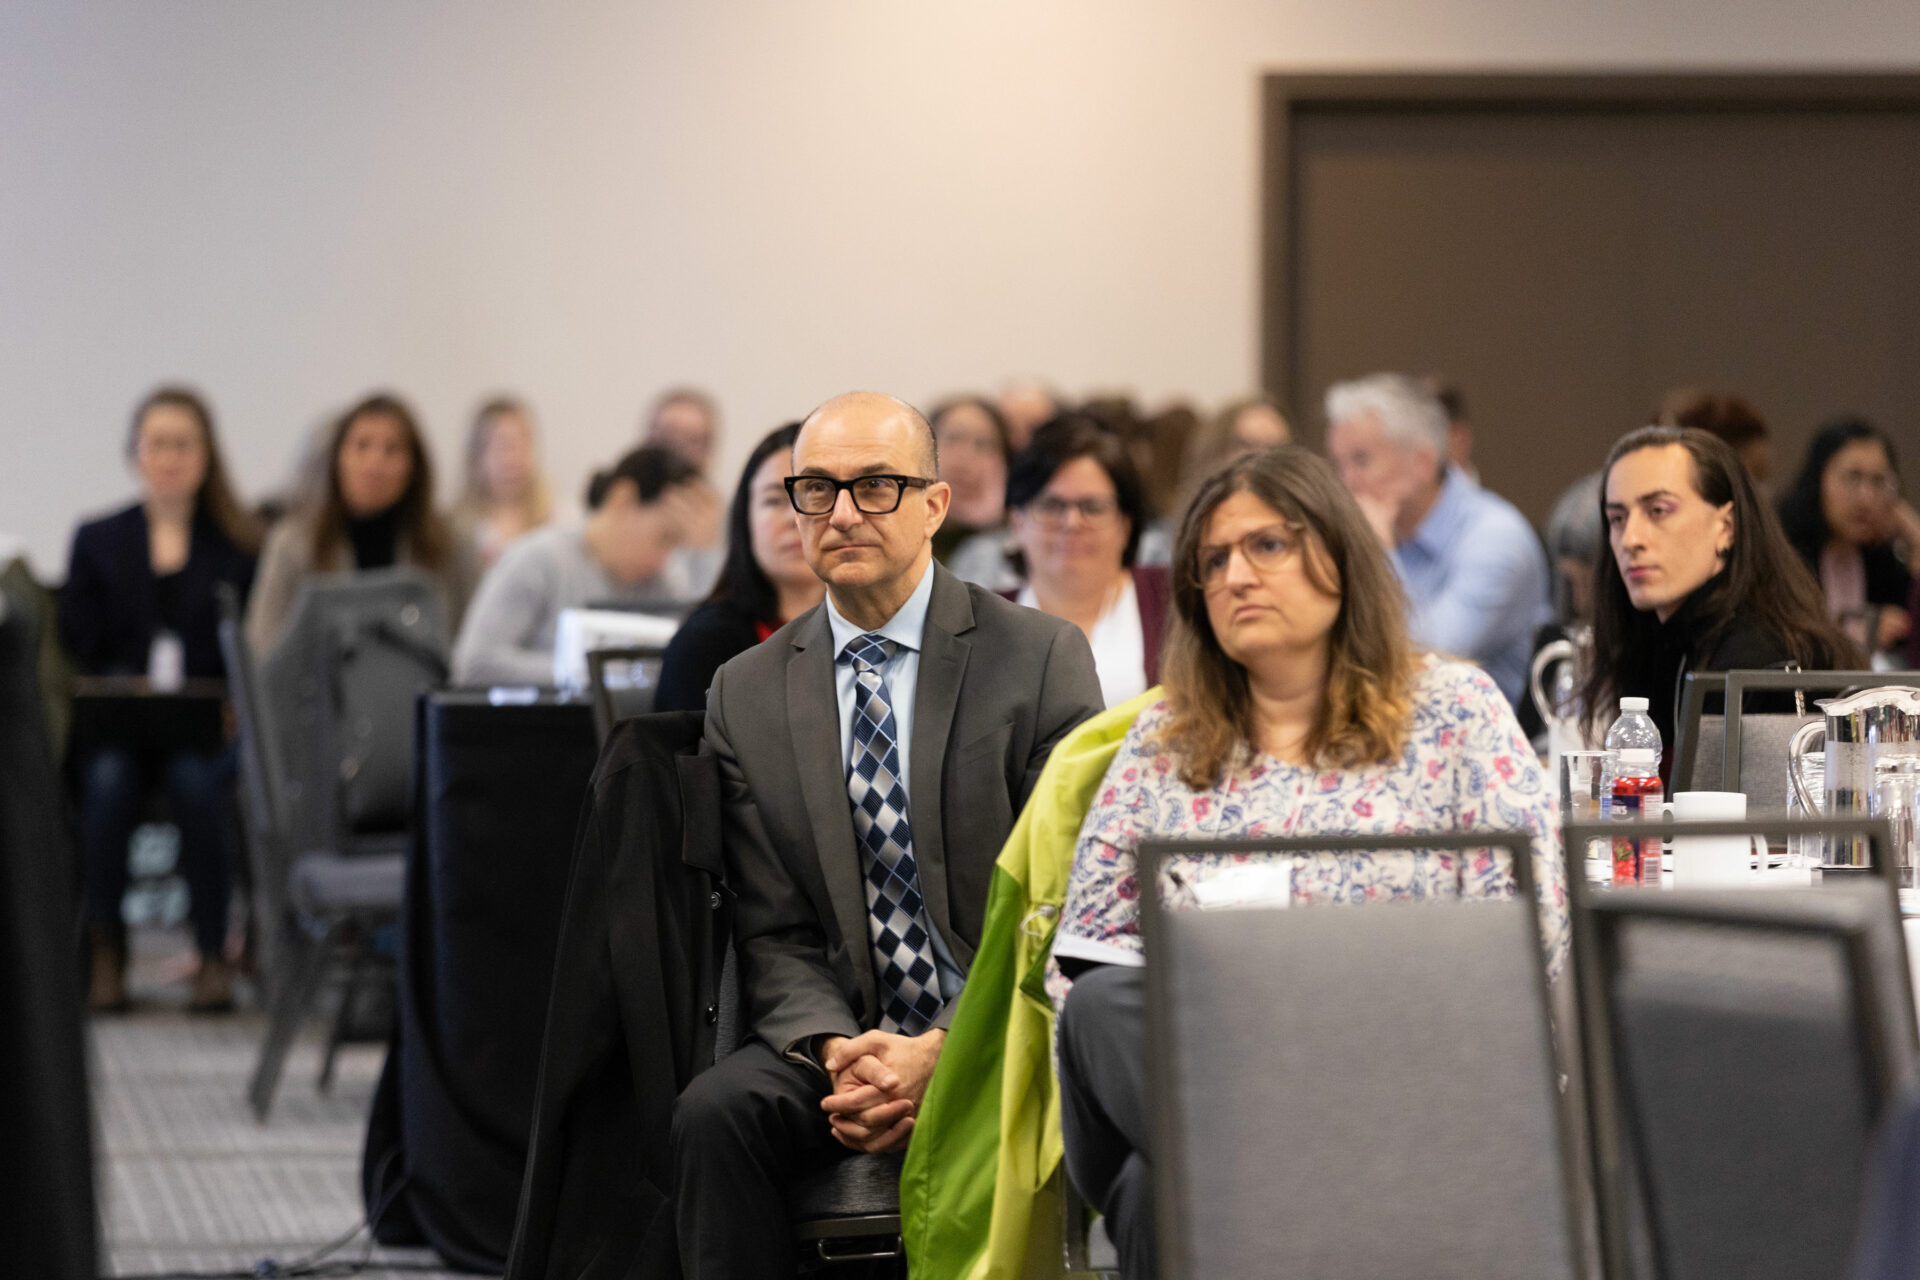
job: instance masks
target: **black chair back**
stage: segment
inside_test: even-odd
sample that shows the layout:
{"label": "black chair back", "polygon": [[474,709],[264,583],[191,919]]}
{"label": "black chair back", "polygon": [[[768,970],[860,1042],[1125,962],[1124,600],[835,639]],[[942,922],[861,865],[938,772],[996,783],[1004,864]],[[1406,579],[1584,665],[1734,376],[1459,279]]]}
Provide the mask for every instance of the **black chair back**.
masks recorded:
{"label": "black chair back", "polygon": [[1898,912],[1884,882],[1855,878],[1807,889],[1618,892],[1580,896],[1578,943],[1590,1052],[1609,1274],[1626,1274],[1636,1229],[1642,1229],[1656,1280],[1763,1279],[1844,1274],[1859,1213],[1862,1172],[1873,1127],[1896,1094],[1914,1079],[1919,1052]]}
{"label": "black chair back", "polygon": [[0,1209],[0,1238],[6,1274],[61,1280],[90,1280],[99,1273],[83,991],[77,961],[81,915],[77,898],[78,866],[64,814],[44,718],[38,671],[42,619],[28,596],[0,585],[0,1021],[9,1040],[0,1062],[0,1147],[20,1178]]}
{"label": "black chair back", "polygon": [[283,640],[260,665],[266,727],[275,735],[284,770],[287,837],[292,846],[352,852],[362,836],[385,836],[406,829],[412,814],[415,703],[419,694],[443,685],[447,675],[445,631],[432,581],[415,569],[394,569],[317,578],[301,591]]}

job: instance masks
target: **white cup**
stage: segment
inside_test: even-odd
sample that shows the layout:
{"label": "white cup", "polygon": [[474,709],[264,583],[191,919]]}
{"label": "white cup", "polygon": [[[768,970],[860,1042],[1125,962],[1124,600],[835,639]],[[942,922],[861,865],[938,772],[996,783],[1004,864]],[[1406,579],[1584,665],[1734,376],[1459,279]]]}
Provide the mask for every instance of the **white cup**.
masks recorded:
{"label": "white cup", "polygon": [[[1741,836],[1675,836],[1671,854],[1674,887],[1705,887],[1753,883],[1752,840]],[[1746,818],[1747,796],[1738,792],[1693,791],[1675,793],[1670,806],[1676,821],[1736,821]]]}

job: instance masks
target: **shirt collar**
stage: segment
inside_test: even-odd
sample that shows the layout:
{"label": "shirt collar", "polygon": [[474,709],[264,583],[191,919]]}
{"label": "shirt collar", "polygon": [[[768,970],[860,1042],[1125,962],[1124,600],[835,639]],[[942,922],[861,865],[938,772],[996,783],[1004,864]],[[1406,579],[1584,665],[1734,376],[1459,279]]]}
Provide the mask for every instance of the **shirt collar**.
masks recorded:
{"label": "shirt collar", "polygon": [[[933,563],[930,559],[918,585],[889,621],[873,632],[905,648],[918,652],[922,648],[924,627],[929,607],[934,577]],[[869,633],[845,618],[836,608],[830,591],[826,598],[826,607],[836,658],[854,638]]]}
{"label": "shirt collar", "polygon": [[1429,556],[1438,557],[1444,553],[1464,524],[1472,485],[1455,467],[1449,466],[1433,505],[1404,545],[1416,546]]}

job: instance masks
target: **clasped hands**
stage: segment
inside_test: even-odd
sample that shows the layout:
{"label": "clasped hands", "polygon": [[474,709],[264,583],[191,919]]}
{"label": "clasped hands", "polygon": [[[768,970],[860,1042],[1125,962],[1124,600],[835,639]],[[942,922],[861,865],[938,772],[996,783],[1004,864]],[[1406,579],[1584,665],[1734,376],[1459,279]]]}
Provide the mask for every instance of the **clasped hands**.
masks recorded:
{"label": "clasped hands", "polygon": [[821,1045],[821,1060],[833,1085],[821,1102],[836,1140],[848,1148],[867,1153],[887,1153],[905,1149],[945,1038],[945,1031],[935,1029],[913,1037],[871,1030],[853,1038],[830,1037]]}

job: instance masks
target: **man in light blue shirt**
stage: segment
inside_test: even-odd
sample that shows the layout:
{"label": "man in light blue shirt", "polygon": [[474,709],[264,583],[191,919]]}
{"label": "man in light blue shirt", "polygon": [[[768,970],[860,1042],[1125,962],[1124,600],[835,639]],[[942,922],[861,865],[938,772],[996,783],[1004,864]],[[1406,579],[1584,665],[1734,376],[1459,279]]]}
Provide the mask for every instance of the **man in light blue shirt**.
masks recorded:
{"label": "man in light blue shirt", "polygon": [[1449,423],[1444,409],[1422,382],[1398,374],[1382,373],[1332,386],[1327,393],[1328,449],[1344,480],[1389,550],[1409,598],[1411,638],[1430,649],[1480,663],[1516,708],[1524,690],[1535,630],[1551,617],[1548,571],[1544,553],[1529,522],[1511,505],[1447,464]]}

